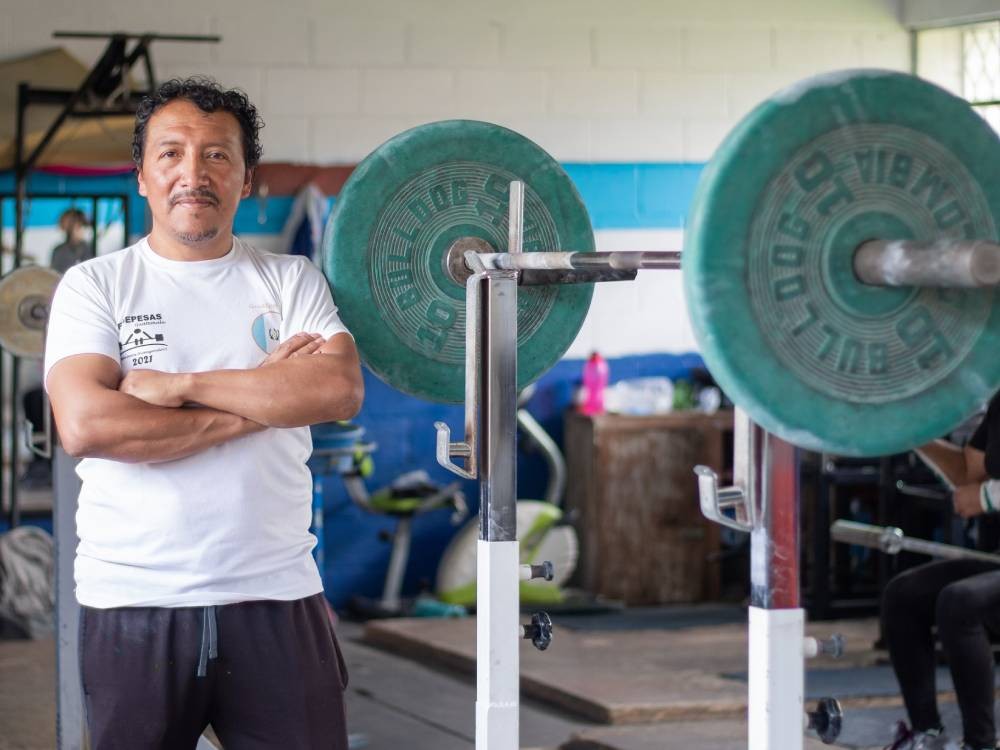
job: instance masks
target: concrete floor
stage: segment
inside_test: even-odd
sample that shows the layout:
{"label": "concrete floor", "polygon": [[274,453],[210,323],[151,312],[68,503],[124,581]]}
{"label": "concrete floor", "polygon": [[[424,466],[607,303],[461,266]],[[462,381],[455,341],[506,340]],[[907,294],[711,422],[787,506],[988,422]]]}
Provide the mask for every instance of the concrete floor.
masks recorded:
{"label": "concrete floor", "polygon": [[[474,750],[474,679],[469,675],[430,668],[417,662],[363,645],[361,626],[343,622],[338,628],[351,675],[347,698],[350,731],[367,736],[369,750]],[[700,750],[743,750],[746,746],[746,725],[742,720],[707,717],[705,721],[676,721],[633,726],[612,727],[589,723],[529,699],[522,704],[521,721],[522,747],[545,750],[663,750],[696,748]],[[0,641],[0,750],[51,750],[55,745],[54,681],[55,677],[54,641]],[[844,740],[847,747],[873,747],[872,743],[856,744],[856,737],[886,737],[893,721],[903,713],[896,707],[849,710]],[[949,725],[958,727],[953,704],[942,708]],[[806,750],[825,748],[815,739],[806,739]]]}
{"label": "concrete floor", "polygon": [[0,640],[0,750],[50,750],[55,747],[55,645],[52,639],[33,641]]}
{"label": "concrete floor", "polygon": [[[410,660],[387,654],[360,643],[361,627],[351,623],[342,623],[338,628],[350,675],[347,703],[351,732],[366,735],[369,749],[446,750],[471,750],[474,746],[474,713],[475,685],[471,679],[426,668]],[[0,750],[51,750],[55,745],[55,646],[52,638],[35,641],[0,641]],[[588,729],[590,725],[550,710],[526,703],[521,714],[523,747],[556,748],[576,731]]]}
{"label": "concrete floor", "polygon": [[[371,750],[474,750],[474,716],[475,684],[471,677],[433,669],[361,644],[361,626],[343,622],[338,629],[351,674],[347,698],[351,732],[365,734]],[[33,641],[0,641],[0,750],[51,750],[55,745],[55,651],[52,639]],[[608,739],[599,733],[605,729],[529,701],[522,706],[521,719],[522,747],[556,749],[575,736],[595,732],[594,737],[581,739],[574,748],[628,746],[622,745],[593,744]],[[724,750],[745,748],[745,730],[741,722],[713,722],[713,733],[728,741]],[[685,741],[703,734],[705,727],[676,727],[667,743],[659,732],[659,748],[702,746]],[[638,748],[647,747],[645,736],[656,731],[646,726],[640,735],[616,739]]]}

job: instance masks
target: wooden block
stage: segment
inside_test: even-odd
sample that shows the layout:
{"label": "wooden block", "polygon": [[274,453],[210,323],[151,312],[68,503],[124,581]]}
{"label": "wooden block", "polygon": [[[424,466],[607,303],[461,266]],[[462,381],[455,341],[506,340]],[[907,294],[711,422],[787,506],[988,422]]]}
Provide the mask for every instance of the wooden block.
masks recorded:
{"label": "wooden block", "polygon": [[570,412],[566,418],[566,444],[569,475],[566,506],[578,513],[581,548],[578,583],[586,590],[633,605],[691,602],[715,599],[719,591],[718,551],[720,530],[701,516],[693,466],[704,463],[722,473],[726,439],[732,425],[732,412],[710,415],[685,413],[640,417],[607,414],[588,417]]}

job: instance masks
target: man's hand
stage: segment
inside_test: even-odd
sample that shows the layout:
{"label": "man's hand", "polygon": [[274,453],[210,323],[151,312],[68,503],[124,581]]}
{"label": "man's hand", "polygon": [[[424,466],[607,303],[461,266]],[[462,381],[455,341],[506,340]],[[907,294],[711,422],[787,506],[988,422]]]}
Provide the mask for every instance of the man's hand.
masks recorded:
{"label": "man's hand", "polygon": [[185,375],[178,373],[170,373],[149,369],[136,369],[129,372],[122,380],[118,387],[119,391],[153,405],[165,407],[181,407],[185,402],[183,395],[181,379]]}
{"label": "man's hand", "polygon": [[[136,369],[129,372],[120,383],[118,390],[151,404],[166,407],[180,407],[185,403],[183,373],[170,373],[149,369]],[[283,360],[317,352],[326,340],[318,334],[298,333],[288,339],[267,356],[260,366],[265,366]]]}
{"label": "man's hand", "polygon": [[364,394],[364,385],[358,354],[352,337],[345,331],[323,339],[304,334],[291,337],[266,359],[264,365],[248,369],[230,369],[188,373],[182,379],[184,400],[234,414],[270,427],[291,428],[351,418],[359,412]]}
{"label": "man's hand", "polygon": [[295,334],[282,343],[261,362],[260,366],[266,366],[282,360],[315,353],[325,343],[325,339],[319,334],[303,333]]}
{"label": "man's hand", "polygon": [[980,496],[981,488],[979,483],[974,484],[965,484],[958,487],[954,490],[952,498],[955,512],[963,518],[969,518],[980,515],[984,512],[981,502]]}

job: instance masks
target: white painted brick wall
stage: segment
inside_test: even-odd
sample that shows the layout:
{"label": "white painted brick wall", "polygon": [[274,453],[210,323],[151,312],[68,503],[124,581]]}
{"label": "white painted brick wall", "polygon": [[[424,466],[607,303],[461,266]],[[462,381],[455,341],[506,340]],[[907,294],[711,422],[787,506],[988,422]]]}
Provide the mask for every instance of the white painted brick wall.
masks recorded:
{"label": "white painted brick wall", "polygon": [[456,98],[455,91],[455,72],[447,69],[405,69],[401,70],[365,70],[362,80],[362,112],[367,114],[404,116],[409,114],[448,117],[454,116]]}
{"label": "white painted brick wall", "polygon": [[347,22],[343,19],[324,17],[317,20],[312,29],[313,58],[316,65],[325,66],[403,67],[406,62],[406,25],[393,18],[373,19],[364,19]]}
{"label": "white painted brick wall", "polygon": [[685,118],[683,125],[683,147],[684,161],[693,162],[703,162],[709,159],[718,145],[729,131],[732,123],[726,118]]}
{"label": "white painted brick wall", "polygon": [[300,116],[271,115],[267,119],[264,127],[261,132],[265,161],[281,162],[310,163],[314,159],[311,149],[311,129],[318,120]]}
{"label": "white painted brick wall", "polygon": [[440,21],[415,24],[409,27],[409,62],[414,66],[439,68],[445,66],[460,68],[497,68],[499,60],[501,26],[495,23],[461,23]]}
{"label": "white painted brick wall", "polygon": [[564,161],[585,162],[594,160],[591,134],[592,130],[591,121],[585,118],[552,115],[548,114],[542,116],[526,117],[518,115],[497,119],[498,123],[514,130],[534,141],[556,158]]}
{"label": "white painted brick wall", "polygon": [[549,108],[554,115],[604,116],[621,116],[636,115],[638,111],[638,73],[634,71],[613,71],[592,70],[583,72],[553,72],[550,76]]}
{"label": "white painted brick wall", "polygon": [[63,46],[86,62],[91,62],[102,49],[101,42],[85,40],[56,40],[52,38],[52,32],[58,30],[70,30],[89,31],[98,29],[95,20],[88,19],[88,14],[81,12],[79,8],[69,7],[50,8],[40,3],[12,3],[4,6],[9,22],[8,53],[11,57],[21,56],[55,46]]}
{"label": "white painted brick wall", "polygon": [[594,32],[594,62],[599,67],[660,70],[664,71],[677,70],[681,67],[682,51],[682,36],[680,28],[646,28],[631,26],[629,27],[597,27]]}
{"label": "white painted brick wall", "polygon": [[675,73],[649,72],[641,74],[640,112],[644,115],[654,115],[664,119],[688,115],[725,117],[727,108],[726,94],[728,88],[726,75],[719,73],[705,73],[697,72]]}
{"label": "white painted brick wall", "polygon": [[213,32],[221,35],[224,40],[216,47],[219,62],[249,65],[281,65],[294,64],[305,65],[310,62],[311,40],[309,21],[297,13],[288,11],[282,13],[276,4],[269,12],[256,13],[250,12],[214,17]]}
{"label": "white painted brick wall", "polygon": [[589,69],[593,64],[592,27],[571,24],[551,25],[533,25],[529,23],[515,23],[504,27],[501,37],[501,64],[505,67],[532,68]]}
{"label": "white painted brick wall", "polygon": [[590,160],[597,162],[677,162],[686,160],[683,145],[683,122],[676,118],[650,117],[644,119],[618,118],[595,120],[591,127]]}
{"label": "white painted brick wall", "polygon": [[685,69],[693,71],[721,72],[770,70],[773,66],[773,41],[774,31],[768,27],[699,27],[686,30],[683,44]]}
{"label": "white painted brick wall", "polygon": [[473,118],[491,120],[515,114],[537,116],[544,116],[547,111],[548,76],[543,71],[516,71],[495,69],[491,70],[460,70],[457,75],[455,94],[458,104]]}
{"label": "white painted brick wall", "polygon": [[777,30],[775,34],[775,67],[779,70],[793,72],[803,77],[841,67],[858,67],[862,66],[860,41],[856,32],[846,29],[815,29],[789,28]]}
{"label": "white painted brick wall", "polygon": [[310,161],[322,164],[338,163],[355,164],[361,160],[375,148],[396,134],[421,123],[436,118],[355,116],[343,116],[312,118],[308,150]]}
{"label": "white painted brick wall", "polygon": [[775,93],[797,81],[801,77],[795,74],[778,71],[762,73],[733,73],[728,75],[727,104],[727,115],[734,122],[738,121],[761,102]]}
{"label": "white painted brick wall", "polygon": [[894,69],[909,70],[909,62],[910,53],[908,36],[900,34],[893,30],[884,30],[880,31],[863,31],[859,34],[861,49],[861,61],[865,67],[873,67]]}
{"label": "white painted brick wall", "polygon": [[[174,0],[169,6],[146,1],[91,0],[86,4],[55,0],[8,3],[0,10],[0,55],[14,56],[52,45],[51,30],[120,28],[181,33],[219,32],[225,39],[218,45],[156,43],[155,52],[161,76],[203,72],[245,89],[260,106],[265,120],[280,119],[267,143],[269,153],[348,164],[390,124],[411,124],[449,117],[470,117],[528,129],[560,160],[707,159],[724,133],[763,97],[801,77],[826,69],[864,65],[905,69],[909,62],[908,36],[897,20],[895,0],[841,0],[833,4],[798,0],[617,0],[511,0],[501,5],[480,0],[365,0],[288,0],[279,7],[270,0]],[[68,46],[87,63],[102,49],[97,42],[71,42]]]}
{"label": "white painted brick wall", "polygon": [[341,114],[357,114],[361,108],[362,75],[359,70],[353,69],[275,67],[266,70],[264,86],[265,95],[260,104],[265,112],[284,115],[323,116]]}
{"label": "white painted brick wall", "polygon": [[[696,342],[687,317],[680,274],[663,272],[639,273],[634,282],[597,284],[588,317],[567,353],[569,357],[584,358],[597,349],[606,357],[662,352],[680,353],[696,350]],[[605,231],[596,232],[597,251],[639,250],[644,251],[680,250],[683,242],[682,232],[678,230],[647,230]]]}

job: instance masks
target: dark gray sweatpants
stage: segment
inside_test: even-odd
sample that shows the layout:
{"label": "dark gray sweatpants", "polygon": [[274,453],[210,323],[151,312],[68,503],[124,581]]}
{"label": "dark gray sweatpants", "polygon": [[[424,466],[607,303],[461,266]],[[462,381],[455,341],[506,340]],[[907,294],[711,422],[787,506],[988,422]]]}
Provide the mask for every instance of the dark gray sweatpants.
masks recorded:
{"label": "dark gray sweatpants", "polygon": [[194,748],[201,733],[210,723],[227,750],[348,750],[343,696],[348,674],[321,594],[295,601],[255,601],[214,607],[97,609],[82,607],[80,628],[81,671],[91,750],[186,750]]}

